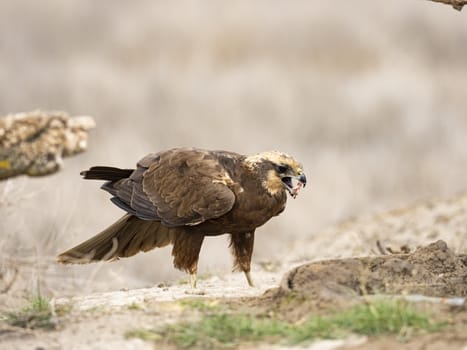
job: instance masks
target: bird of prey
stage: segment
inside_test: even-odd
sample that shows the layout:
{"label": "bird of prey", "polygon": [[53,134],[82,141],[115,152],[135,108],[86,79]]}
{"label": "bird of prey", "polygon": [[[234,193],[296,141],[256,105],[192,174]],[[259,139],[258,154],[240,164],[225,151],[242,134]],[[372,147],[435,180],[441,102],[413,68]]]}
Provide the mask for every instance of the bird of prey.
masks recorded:
{"label": "bird of prey", "polygon": [[193,148],[176,148],[169,150],[150,154],[138,161],[136,169],[124,169],[102,166],[96,166],[80,173],[86,179],[106,180],[101,188],[113,195],[111,201],[126,212],[123,217],[95,236],[58,256],[58,261],[62,263],[86,263],[103,260],[107,261],[132,256],[141,251],[145,252],[154,248],[173,244],[174,267],[189,273],[191,285],[195,289],[198,258],[204,236],[230,235],[230,245],[234,258],[234,269],[243,271],[250,286],[253,286],[250,269],[255,230],[285,209],[288,192],[294,199],[307,182],[301,164],[289,155],[275,151],[263,152],[250,156],[224,151],[212,151]]}
{"label": "bird of prey", "polygon": [[88,131],[95,126],[94,120],[88,116],[81,116],[71,117],[65,112],[51,112],[33,111],[24,113],[12,114],[0,118],[0,180],[24,174],[31,176],[41,176],[51,174],[59,170],[62,165],[62,157],[70,156],[84,151],[87,145]]}

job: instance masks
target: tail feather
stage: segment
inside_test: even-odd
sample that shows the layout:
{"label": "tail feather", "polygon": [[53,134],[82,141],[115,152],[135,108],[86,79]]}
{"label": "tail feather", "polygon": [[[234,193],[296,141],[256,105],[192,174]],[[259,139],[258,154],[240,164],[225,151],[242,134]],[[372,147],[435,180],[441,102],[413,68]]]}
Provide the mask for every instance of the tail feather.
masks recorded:
{"label": "tail feather", "polygon": [[69,264],[81,264],[99,261],[109,261],[117,259],[121,257],[130,257],[141,251],[145,252],[156,247],[162,247],[172,243],[176,229],[164,227],[157,221],[150,221],[142,220],[130,214],[127,214],[103,231],[93,237],[82,243],[59,255],[56,260],[60,263]]}
{"label": "tail feather", "polygon": [[124,178],[128,178],[134,171],[134,169],[122,169],[113,167],[101,166],[95,166],[87,170],[81,172],[80,174],[86,179],[92,179],[112,181],[116,181]]}

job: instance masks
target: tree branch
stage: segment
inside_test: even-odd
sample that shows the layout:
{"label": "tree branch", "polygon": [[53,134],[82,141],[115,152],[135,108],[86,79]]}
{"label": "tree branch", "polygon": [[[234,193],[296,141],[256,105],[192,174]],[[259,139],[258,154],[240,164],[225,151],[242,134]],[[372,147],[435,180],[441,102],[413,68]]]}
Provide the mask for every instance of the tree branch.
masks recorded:
{"label": "tree branch", "polygon": [[450,5],[455,9],[459,11],[461,11],[463,7],[463,6],[467,4],[467,0],[432,0],[430,1],[442,3]]}

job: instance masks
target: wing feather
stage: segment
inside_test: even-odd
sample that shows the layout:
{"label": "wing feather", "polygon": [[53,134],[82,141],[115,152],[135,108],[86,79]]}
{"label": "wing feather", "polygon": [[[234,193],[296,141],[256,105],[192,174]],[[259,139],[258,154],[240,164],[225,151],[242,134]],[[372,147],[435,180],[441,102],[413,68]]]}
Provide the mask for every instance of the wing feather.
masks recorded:
{"label": "wing feather", "polygon": [[231,210],[235,202],[235,195],[228,185],[231,180],[226,170],[220,163],[215,152],[206,151],[195,149],[174,149],[156,154],[150,154],[138,162],[137,168],[130,177],[114,182],[108,182],[101,187],[114,195],[113,202],[121,208],[143,220],[160,220],[166,226],[196,225],[210,219],[219,217]]}
{"label": "wing feather", "polygon": [[195,149],[176,149],[162,153],[157,161],[151,164],[143,176],[143,189],[157,210],[157,215],[166,226],[192,225],[197,224],[207,220],[219,217],[231,210],[235,202],[235,196],[233,192],[228,186],[229,176],[225,169],[221,166],[214,153]]}

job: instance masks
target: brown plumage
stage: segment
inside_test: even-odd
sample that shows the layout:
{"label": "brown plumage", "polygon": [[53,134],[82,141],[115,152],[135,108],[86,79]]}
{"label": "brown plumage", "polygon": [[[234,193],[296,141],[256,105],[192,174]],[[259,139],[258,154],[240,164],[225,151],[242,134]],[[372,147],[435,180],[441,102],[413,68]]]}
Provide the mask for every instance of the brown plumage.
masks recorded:
{"label": "brown plumage", "polygon": [[251,286],[250,268],[255,229],[284,210],[288,192],[294,199],[307,180],[301,166],[294,158],[279,152],[264,152],[249,157],[232,152],[179,148],[148,155],[138,162],[136,169],[121,169],[109,167],[93,167],[81,173],[85,179],[107,180],[101,188],[112,194],[111,201],[127,213],[115,223],[100,233],[77,246],[59,255],[58,261],[62,263],[84,263],[128,257],[142,251],[173,244],[174,267],[190,273],[192,286],[195,286],[198,257],[204,237],[225,234],[231,234],[231,248],[235,259],[234,268],[243,271]]}

